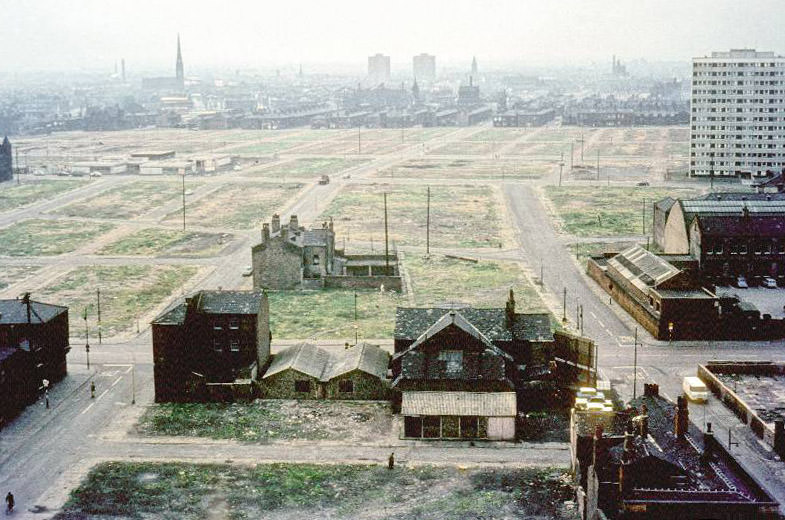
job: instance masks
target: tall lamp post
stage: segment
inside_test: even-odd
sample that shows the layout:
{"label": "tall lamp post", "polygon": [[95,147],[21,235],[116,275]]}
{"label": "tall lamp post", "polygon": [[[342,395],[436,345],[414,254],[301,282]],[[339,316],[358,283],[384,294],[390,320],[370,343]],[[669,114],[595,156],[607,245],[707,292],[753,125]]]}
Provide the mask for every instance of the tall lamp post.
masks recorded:
{"label": "tall lamp post", "polygon": [[355,341],[355,345],[359,344],[358,343],[358,325],[357,321],[358,317],[357,310],[357,293],[355,290],[354,295],[354,317]]}
{"label": "tall lamp post", "polygon": [[88,308],[86,306],[83,311],[83,317],[85,325],[86,341],[85,348],[87,369],[90,370],[90,360],[89,355],[90,351],[89,340],[89,331],[87,319],[87,312]]}

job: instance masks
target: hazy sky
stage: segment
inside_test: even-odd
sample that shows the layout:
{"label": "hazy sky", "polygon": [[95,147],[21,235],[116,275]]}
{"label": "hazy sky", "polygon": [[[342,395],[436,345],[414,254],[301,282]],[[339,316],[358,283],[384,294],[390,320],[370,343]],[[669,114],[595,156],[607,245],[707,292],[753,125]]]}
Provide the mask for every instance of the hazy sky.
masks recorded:
{"label": "hazy sky", "polygon": [[0,72],[38,69],[110,68],[124,56],[129,70],[173,68],[176,32],[181,34],[187,74],[189,67],[265,67],[299,63],[345,63],[364,69],[368,55],[379,52],[391,55],[394,66],[409,67],[413,53],[427,52],[437,55],[437,65],[477,58],[481,64],[508,62],[535,65],[551,63],[573,65],[609,59],[614,53],[625,59],[685,60],[717,50],[746,46],[785,54],[785,0],[375,0],[273,1],[129,0],[0,0]]}

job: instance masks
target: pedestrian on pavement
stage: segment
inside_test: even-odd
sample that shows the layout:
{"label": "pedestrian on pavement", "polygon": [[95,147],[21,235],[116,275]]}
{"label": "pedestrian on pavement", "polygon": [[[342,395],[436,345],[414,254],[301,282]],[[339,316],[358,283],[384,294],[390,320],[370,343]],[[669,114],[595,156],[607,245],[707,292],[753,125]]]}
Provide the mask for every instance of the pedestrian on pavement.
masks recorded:
{"label": "pedestrian on pavement", "polygon": [[5,500],[7,504],[7,514],[12,512],[15,506],[15,502],[14,495],[9,491],[7,495],[6,496]]}
{"label": "pedestrian on pavement", "polygon": [[95,383],[91,381],[90,388],[91,394],[91,398],[95,398]]}
{"label": "pedestrian on pavement", "polygon": [[395,461],[394,456],[394,452],[392,452],[389,457],[388,460],[388,469],[390,470],[394,469]]}

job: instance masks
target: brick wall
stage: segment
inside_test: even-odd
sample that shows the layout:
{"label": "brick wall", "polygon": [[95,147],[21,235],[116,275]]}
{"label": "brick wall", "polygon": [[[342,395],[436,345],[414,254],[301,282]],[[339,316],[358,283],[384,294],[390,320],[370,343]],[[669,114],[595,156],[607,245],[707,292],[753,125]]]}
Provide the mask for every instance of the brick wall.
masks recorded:
{"label": "brick wall", "polygon": [[254,289],[266,288],[271,289],[293,289],[301,282],[302,264],[302,257],[298,249],[284,242],[280,237],[276,237],[261,245],[254,247],[252,251],[252,262]]}
{"label": "brick wall", "polygon": [[[342,375],[331,380],[325,384],[325,395],[327,399],[348,400],[388,400],[390,396],[389,382],[386,380],[382,380],[359,370]],[[353,393],[340,392],[340,381],[351,380],[353,383]]]}
{"label": "brick wall", "polygon": [[324,283],[325,287],[335,288],[356,289],[378,289],[383,284],[386,290],[402,291],[402,278],[398,276],[339,276],[329,275],[324,278]]}
{"label": "brick wall", "polygon": [[[320,399],[323,395],[320,381],[316,378],[301,373],[292,369],[287,369],[268,378],[263,379],[259,382],[261,397],[271,399]],[[305,393],[295,392],[295,382],[299,380],[308,380],[311,384],[310,392]]]}

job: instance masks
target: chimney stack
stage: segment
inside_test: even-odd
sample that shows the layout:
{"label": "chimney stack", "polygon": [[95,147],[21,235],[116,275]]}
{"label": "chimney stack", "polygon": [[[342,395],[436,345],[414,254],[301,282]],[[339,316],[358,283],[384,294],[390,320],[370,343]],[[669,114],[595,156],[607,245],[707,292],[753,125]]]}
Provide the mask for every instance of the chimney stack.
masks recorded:
{"label": "chimney stack", "polygon": [[704,447],[703,453],[702,455],[704,459],[710,459],[712,455],[713,448],[715,440],[714,434],[712,430],[712,423],[707,421],[706,426],[706,430],[703,437]]}
{"label": "chimney stack", "polygon": [[648,410],[647,405],[643,404],[642,407],[642,411],[640,416],[639,431],[640,436],[644,438],[648,437],[649,431],[649,423]]}
{"label": "chimney stack", "polygon": [[606,459],[605,447],[603,439],[603,427],[598,424],[595,428],[595,432],[593,440],[593,457],[592,464],[594,467],[595,472],[599,472],[598,468],[604,467]]}
{"label": "chimney stack", "polygon": [[262,242],[265,243],[270,240],[270,228],[268,223],[263,223],[262,230]]}
{"label": "chimney stack", "polygon": [[688,403],[686,398],[684,395],[680,395],[677,399],[675,422],[675,434],[678,439],[683,439],[688,431],[689,419]]}
{"label": "chimney stack", "polygon": [[300,229],[299,228],[298,219],[297,215],[291,215],[290,218],[289,227],[291,231],[295,232]]}
{"label": "chimney stack", "polygon": [[280,217],[277,213],[272,216],[271,225],[271,232],[273,233],[277,233],[279,232],[281,227],[280,224]]}
{"label": "chimney stack", "polygon": [[505,322],[508,329],[514,325],[515,319],[515,304],[514,291],[510,287],[508,299],[506,303],[505,310]]}

